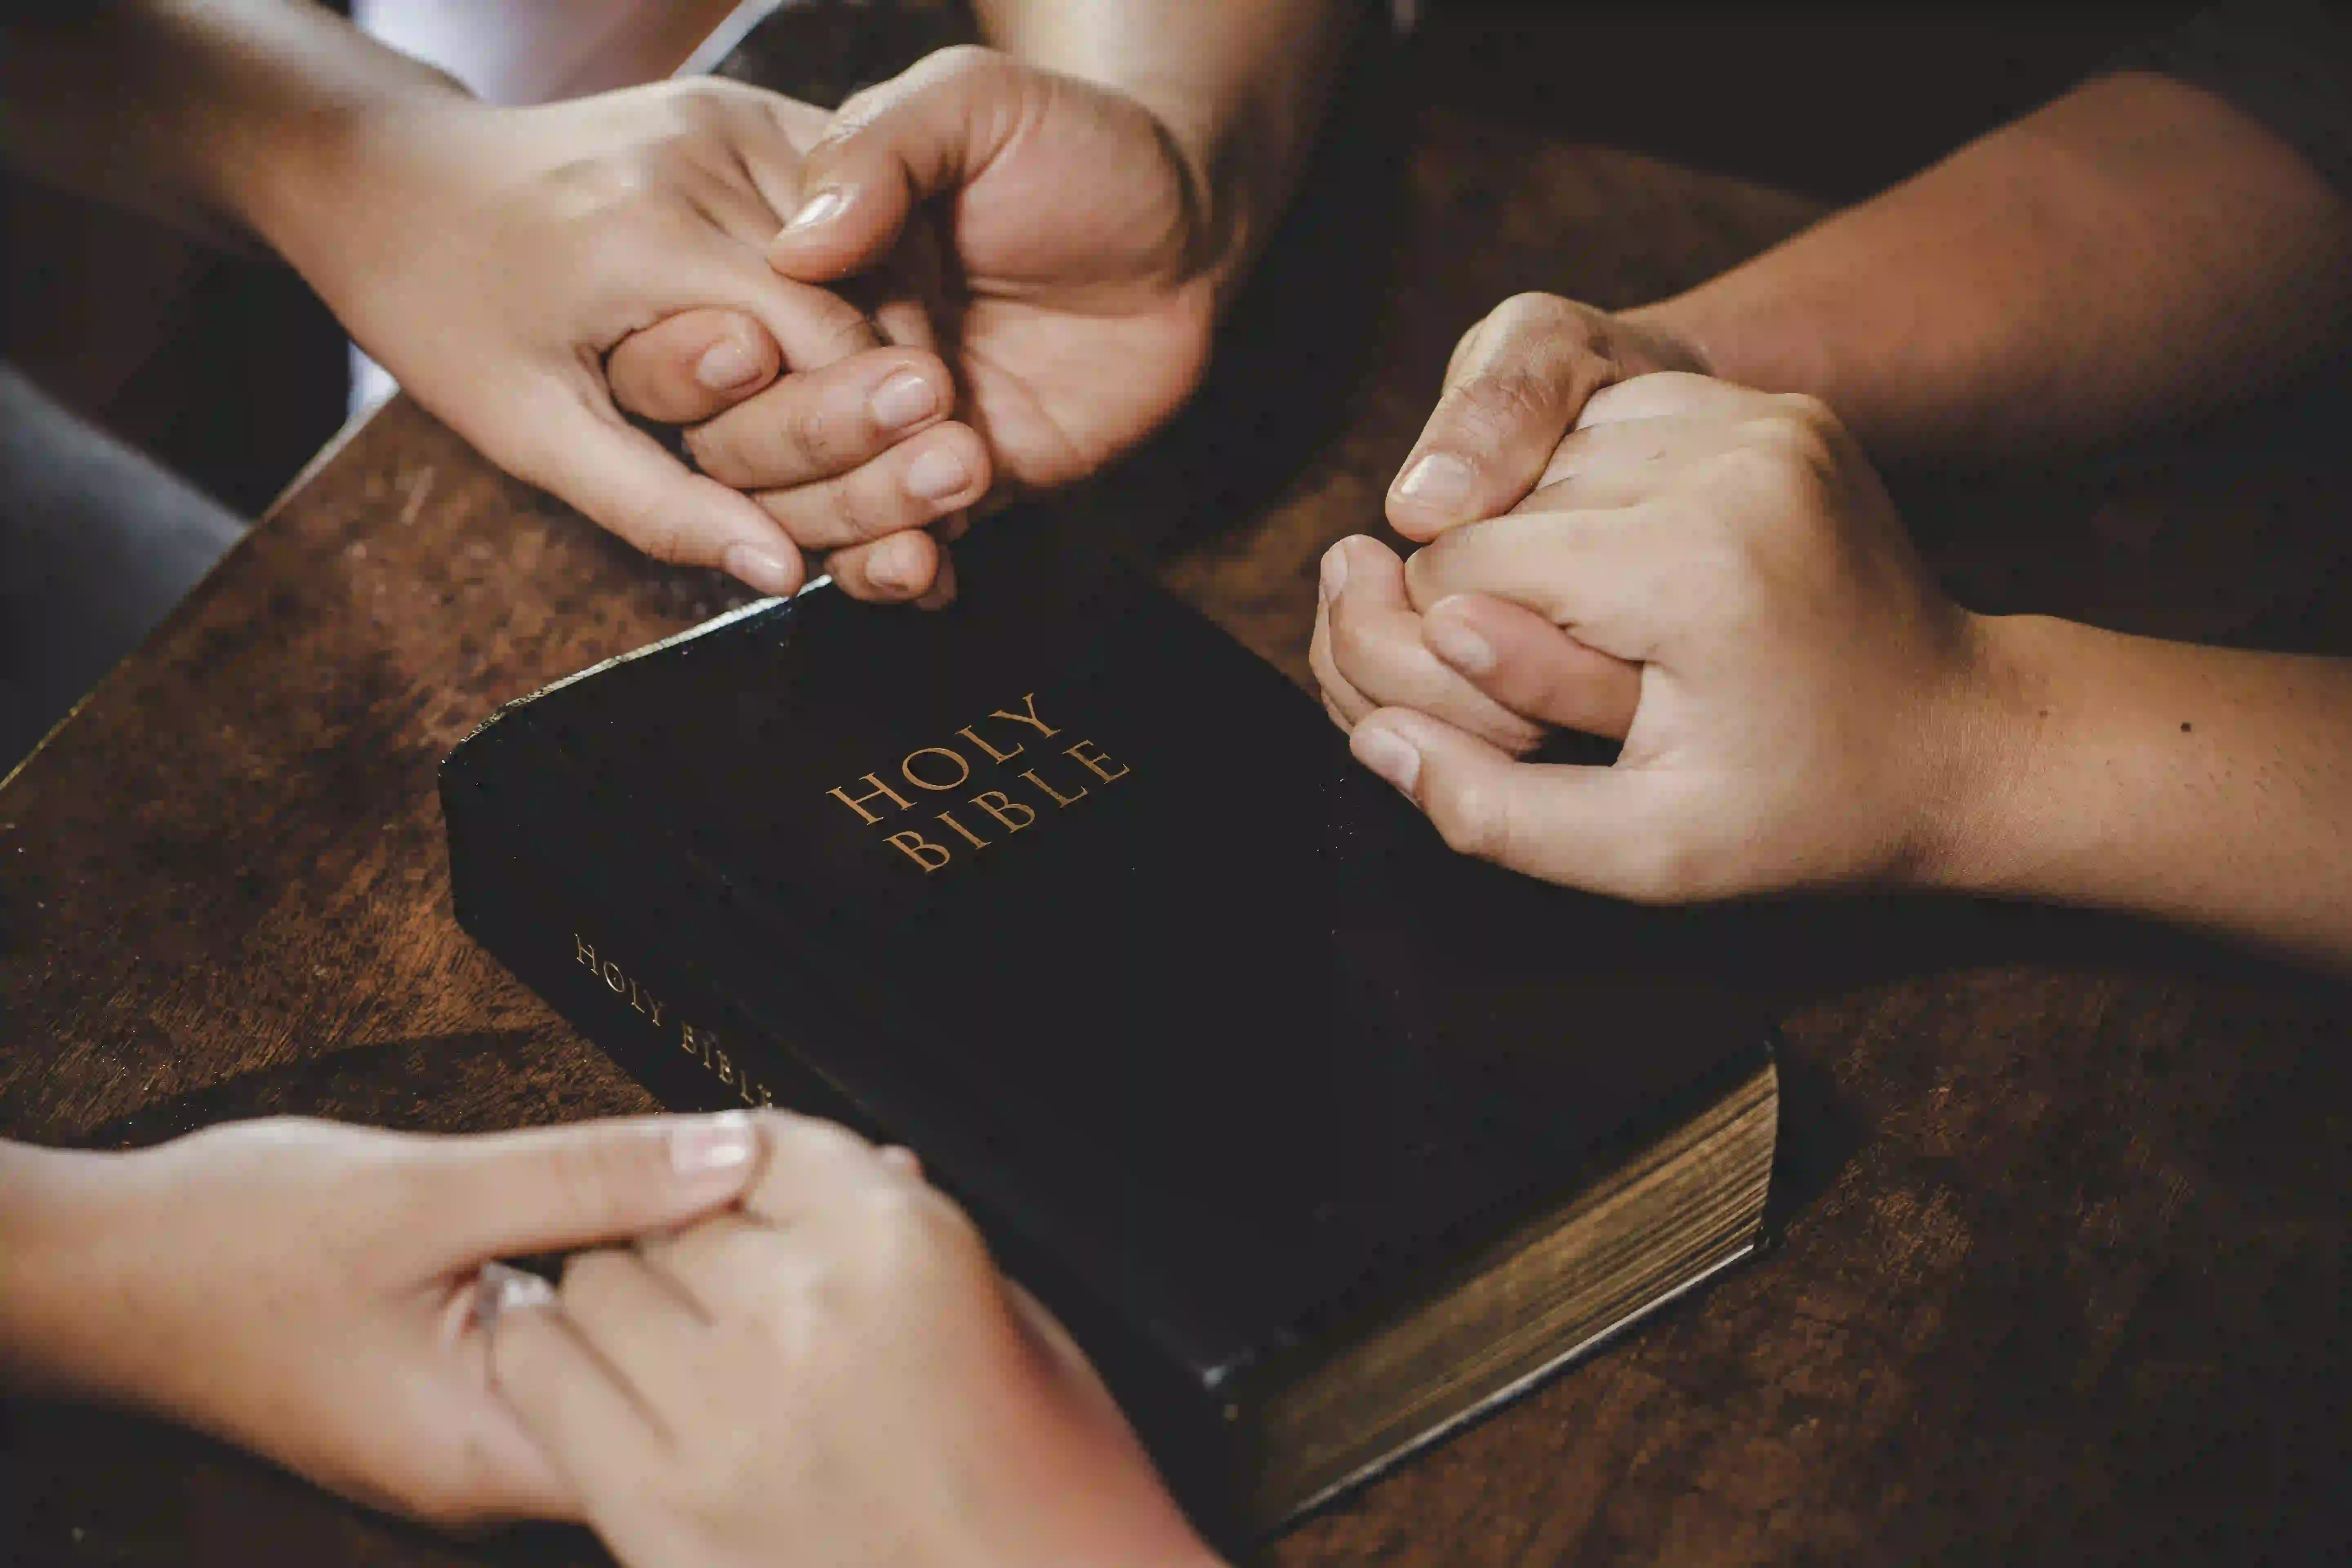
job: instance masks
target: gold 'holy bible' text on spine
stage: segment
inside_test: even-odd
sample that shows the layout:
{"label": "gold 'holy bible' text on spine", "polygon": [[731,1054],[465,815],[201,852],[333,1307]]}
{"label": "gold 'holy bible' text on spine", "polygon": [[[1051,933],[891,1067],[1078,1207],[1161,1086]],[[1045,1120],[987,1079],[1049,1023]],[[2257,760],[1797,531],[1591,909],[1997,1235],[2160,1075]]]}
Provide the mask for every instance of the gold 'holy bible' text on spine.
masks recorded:
{"label": "gold 'holy bible' text on spine", "polygon": [[646,1019],[647,1025],[679,1050],[693,1058],[749,1108],[774,1106],[773,1091],[728,1054],[718,1033],[668,1016],[666,1003],[648,991],[617,961],[573,931],[574,961],[584,967],[618,1000]]}

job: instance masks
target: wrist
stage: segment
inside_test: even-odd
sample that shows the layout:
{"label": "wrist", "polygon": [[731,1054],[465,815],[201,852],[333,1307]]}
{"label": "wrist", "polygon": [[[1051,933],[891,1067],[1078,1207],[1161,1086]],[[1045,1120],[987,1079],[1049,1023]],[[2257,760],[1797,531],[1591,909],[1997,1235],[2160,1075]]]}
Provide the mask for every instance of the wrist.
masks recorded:
{"label": "wrist", "polygon": [[126,1401],[136,1381],[122,1365],[129,1327],[143,1323],[150,1308],[124,1266],[140,1253],[133,1157],[0,1144],[0,1385],[48,1394]]}
{"label": "wrist", "polygon": [[344,260],[370,247],[366,237],[388,214],[415,216],[396,195],[454,129],[495,112],[474,99],[456,81],[419,65],[416,74],[316,106],[265,155],[252,159],[222,198],[241,223],[330,297],[321,275],[336,273]]}
{"label": "wrist", "polygon": [[2066,631],[2066,623],[2031,616],[1983,616],[1965,613],[1968,654],[1960,672],[1933,707],[1927,801],[1922,826],[1901,881],[1920,889],[1958,894],[1997,896],[2029,891],[2036,837],[2047,827],[2046,784],[2065,739],[2054,688],[2061,663],[2053,657],[2052,642]]}
{"label": "wrist", "polygon": [[1678,297],[1612,313],[1619,325],[1654,351],[1656,357],[1668,362],[1664,368],[1685,369],[1702,375],[1734,380],[1738,377],[1724,376],[1717,367],[1717,360],[1702,328],[1702,318],[1686,304],[1689,296]]}
{"label": "wrist", "polygon": [[1287,188],[1279,160],[1268,157],[1263,136],[1244,130],[1244,118],[1207,92],[1184,82],[1156,79],[1118,88],[1150,117],[1168,153],[1185,181],[1195,229],[1190,269],[1211,281],[1221,309],[1238,289],[1279,212],[1280,192]]}
{"label": "wrist", "polygon": [[1676,371],[1713,377],[1717,374],[1714,361],[1701,338],[1665,303],[1610,313],[1612,348],[1620,361],[1636,374],[1660,371]]}

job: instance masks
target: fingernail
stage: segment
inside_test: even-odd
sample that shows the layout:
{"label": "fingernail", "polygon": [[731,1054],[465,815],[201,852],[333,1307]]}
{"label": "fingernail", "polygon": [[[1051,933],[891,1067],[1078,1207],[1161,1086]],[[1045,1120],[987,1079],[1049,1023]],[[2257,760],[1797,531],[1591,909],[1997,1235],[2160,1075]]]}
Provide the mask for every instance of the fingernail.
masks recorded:
{"label": "fingernail", "polygon": [[936,448],[922,454],[907,469],[903,481],[907,492],[915,498],[932,500],[941,500],[964,489],[970,482],[969,471],[961,458],[951,451]]}
{"label": "fingernail", "polygon": [[1394,492],[1400,498],[1423,506],[1448,507],[1468,498],[1474,479],[1469,466],[1458,458],[1444,453],[1432,453],[1416,462],[1398,482]]}
{"label": "fingernail", "polygon": [[808,199],[793,215],[786,226],[788,230],[799,230],[827,222],[847,205],[845,197],[840,191],[828,189],[821,192]]}
{"label": "fingernail", "polygon": [[751,348],[730,335],[711,345],[697,362],[694,374],[698,383],[708,390],[729,391],[746,384],[757,377],[764,368],[760,357]]}
{"label": "fingernail", "polygon": [[556,1299],[552,1287],[541,1277],[494,1262],[484,1264],[478,1271],[474,1292],[473,1319],[484,1330],[489,1329],[502,1312],[550,1306]]}
{"label": "fingernail", "polygon": [[794,590],[791,570],[783,561],[773,555],[751,546],[739,544],[729,547],[722,559],[724,569],[730,574],[762,593],[776,596],[788,595]]}
{"label": "fingernail", "polygon": [[1410,794],[1415,785],[1421,763],[1421,754],[1412,744],[1391,730],[1381,725],[1359,724],[1350,737],[1350,751],[1357,759],[1398,789]]}
{"label": "fingernail", "polygon": [[674,1171],[682,1177],[698,1177],[740,1168],[750,1162],[757,1150],[758,1133],[747,1114],[737,1110],[685,1122],[669,1133],[669,1155]]}
{"label": "fingernail", "polygon": [[1423,643],[1447,664],[1467,675],[1483,676],[1494,670],[1498,658],[1491,643],[1440,605],[1423,619],[1422,629]]}
{"label": "fingernail", "polygon": [[1342,542],[1327,551],[1321,561],[1319,585],[1323,598],[1327,603],[1339,595],[1344,587],[1348,574],[1346,542]]}
{"label": "fingernail", "polygon": [[867,577],[877,585],[887,589],[902,590],[914,587],[919,568],[913,542],[901,536],[879,542],[870,555],[867,563]]}
{"label": "fingernail", "polygon": [[908,1174],[920,1176],[922,1170],[919,1159],[910,1149],[894,1145],[879,1150],[879,1157],[882,1162]]}
{"label": "fingernail", "polygon": [[869,399],[869,412],[878,426],[886,429],[896,429],[914,424],[932,416],[940,406],[937,391],[926,378],[910,372],[901,372],[885,380]]}

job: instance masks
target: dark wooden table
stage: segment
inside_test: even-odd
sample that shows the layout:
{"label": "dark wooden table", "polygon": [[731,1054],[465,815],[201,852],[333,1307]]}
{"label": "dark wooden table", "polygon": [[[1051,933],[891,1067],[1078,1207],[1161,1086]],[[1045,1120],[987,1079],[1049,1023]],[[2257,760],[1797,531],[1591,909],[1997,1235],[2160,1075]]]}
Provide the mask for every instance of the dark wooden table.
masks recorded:
{"label": "dark wooden table", "polygon": [[[1771,1251],[1623,1343],[1288,1535],[1271,1554],[1285,1564],[2343,1559],[2352,1520],[2335,1489],[2347,1475],[2347,994],[2330,984],[2126,922],[1990,906],[1877,900],[1765,906],[1720,917],[1722,963],[1769,991],[1783,1019],[1788,1093]],[[727,608],[735,591],[713,576],[657,568],[489,466],[428,416],[395,402],[331,456],[0,793],[0,1134],[115,1146],[235,1116],[293,1110],[436,1130],[480,1129],[646,1109],[642,1092],[461,935],[451,921],[434,767],[496,702]],[[1622,153],[1563,144],[1464,109],[1400,108],[1395,77],[1374,74],[1197,411],[1086,506],[1165,552],[1168,582],[1300,681],[1320,548],[1373,522],[1456,332],[1503,295],[1532,286],[1624,304],[1696,280],[1803,223],[1807,203]],[[2049,609],[2172,634],[2339,647],[2347,471],[2329,416],[2272,412],[2223,431],[2005,487],[1909,486],[1915,518],[1971,604]],[[570,1533],[454,1544],[353,1511],[209,1442],[108,1414],[18,1406],[8,1438],[30,1509],[30,1562],[454,1563],[593,1558]]]}

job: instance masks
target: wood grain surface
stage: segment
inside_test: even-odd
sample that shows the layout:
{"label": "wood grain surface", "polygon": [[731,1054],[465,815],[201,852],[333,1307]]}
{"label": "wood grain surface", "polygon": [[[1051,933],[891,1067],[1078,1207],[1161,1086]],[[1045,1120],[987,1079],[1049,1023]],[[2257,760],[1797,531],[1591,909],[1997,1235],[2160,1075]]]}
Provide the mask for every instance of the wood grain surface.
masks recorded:
{"label": "wood grain surface", "polygon": [[[2126,921],[1990,904],[1791,901],[1710,914],[1724,964],[1773,996],[1784,1023],[1787,1098],[1769,1252],[1608,1352],[1274,1543],[1273,1562],[1308,1565],[2342,1560],[2347,1549],[2347,1214],[2352,1203],[2346,991],[2330,983]],[[389,406],[310,478],[0,793],[0,1134],[118,1147],[229,1117],[296,1110],[422,1129],[482,1129],[645,1109],[643,1093],[461,936],[451,921],[434,767],[499,700],[717,613],[737,600],[722,580],[655,566],[488,464],[404,400]],[[1453,338],[1501,297],[1533,287],[1618,305],[1678,289],[1777,239],[1812,216],[1796,198],[1411,99],[1409,70],[1369,61],[1305,206],[1232,325],[1215,380],[1168,438],[1076,504],[1164,552],[1170,584],[1299,680],[1320,549],[1378,522],[1381,495],[1428,405]],[[2145,451],[1982,483],[1908,481],[1901,493],[1965,600],[2178,635],[2344,651],[2347,472],[2340,397],[2323,389]],[[102,1412],[20,1405],[7,1413],[31,1563],[404,1564],[596,1561],[593,1543],[560,1531],[453,1543],[350,1510],[210,1442]],[[792,40],[767,34],[737,68],[772,80]]]}

